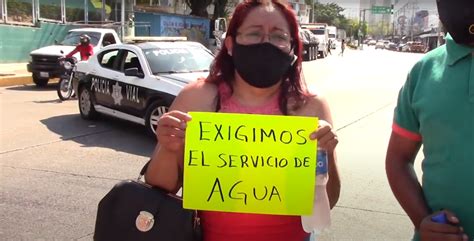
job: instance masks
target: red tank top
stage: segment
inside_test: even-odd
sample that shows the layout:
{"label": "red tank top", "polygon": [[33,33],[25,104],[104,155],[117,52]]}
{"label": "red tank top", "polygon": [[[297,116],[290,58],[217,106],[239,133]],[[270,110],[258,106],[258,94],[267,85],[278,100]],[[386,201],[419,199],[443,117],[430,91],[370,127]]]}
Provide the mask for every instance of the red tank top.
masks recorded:
{"label": "red tank top", "polygon": [[[208,211],[201,211],[200,214],[204,237],[204,241],[303,241],[308,235],[302,228],[300,216],[265,215]],[[233,113],[266,114],[281,115],[278,103],[278,95],[263,106],[253,107],[242,106],[238,101],[231,97],[230,88],[225,84],[219,85],[220,105],[220,112]]]}

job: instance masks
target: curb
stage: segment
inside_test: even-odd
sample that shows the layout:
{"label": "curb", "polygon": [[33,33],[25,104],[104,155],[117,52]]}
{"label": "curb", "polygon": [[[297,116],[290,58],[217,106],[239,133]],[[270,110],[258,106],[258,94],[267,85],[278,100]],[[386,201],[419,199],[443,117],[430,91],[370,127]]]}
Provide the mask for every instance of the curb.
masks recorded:
{"label": "curb", "polygon": [[19,76],[10,76],[0,77],[0,87],[5,87],[9,86],[22,85],[33,84],[32,77],[31,75],[23,75]]}

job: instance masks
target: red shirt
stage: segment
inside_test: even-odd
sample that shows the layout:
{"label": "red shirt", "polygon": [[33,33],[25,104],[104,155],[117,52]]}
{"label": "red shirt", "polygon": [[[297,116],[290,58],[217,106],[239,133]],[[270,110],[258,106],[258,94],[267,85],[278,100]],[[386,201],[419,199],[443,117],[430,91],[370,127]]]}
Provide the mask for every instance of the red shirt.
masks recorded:
{"label": "red shirt", "polygon": [[231,213],[225,212],[201,211],[200,214],[204,241],[302,241],[310,235],[303,230],[300,216],[265,215],[259,214]]}
{"label": "red shirt", "polygon": [[67,58],[72,57],[75,53],[79,52],[82,60],[84,61],[89,59],[89,57],[93,55],[93,47],[91,44],[85,45],[80,44],[76,46],[76,47],[73,51],[66,55]]}

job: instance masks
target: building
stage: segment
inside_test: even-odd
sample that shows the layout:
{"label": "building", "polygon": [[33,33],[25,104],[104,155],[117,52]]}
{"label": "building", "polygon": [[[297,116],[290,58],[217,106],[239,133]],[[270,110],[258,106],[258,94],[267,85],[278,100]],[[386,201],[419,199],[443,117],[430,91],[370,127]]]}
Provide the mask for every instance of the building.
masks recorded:
{"label": "building", "polygon": [[428,49],[432,49],[438,46],[443,35],[435,1],[405,0],[395,0],[393,24],[394,28],[393,34],[403,42],[411,40],[418,40],[423,42]]}
{"label": "building", "polygon": [[392,0],[360,0],[360,6],[362,17],[361,15],[362,22],[364,18],[364,11],[365,13],[365,21],[367,24],[369,31],[374,34],[376,38],[382,38],[389,34],[391,28],[392,18],[392,14],[374,14],[371,10],[373,6],[377,6],[392,7]]}
{"label": "building", "polygon": [[[296,16],[299,23],[309,23],[311,11],[311,6],[306,4],[305,5],[305,0],[280,0],[280,2],[290,5],[291,7],[294,11]],[[237,3],[243,2],[243,0],[235,0],[236,2],[233,7],[229,6],[229,11],[231,14],[234,10]],[[317,2],[317,0],[313,1]]]}
{"label": "building", "polygon": [[310,14],[312,13],[310,5],[306,5],[304,0],[289,0],[288,3],[293,9],[295,12],[295,16],[296,14],[299,23],[309,23],[310,18]]}

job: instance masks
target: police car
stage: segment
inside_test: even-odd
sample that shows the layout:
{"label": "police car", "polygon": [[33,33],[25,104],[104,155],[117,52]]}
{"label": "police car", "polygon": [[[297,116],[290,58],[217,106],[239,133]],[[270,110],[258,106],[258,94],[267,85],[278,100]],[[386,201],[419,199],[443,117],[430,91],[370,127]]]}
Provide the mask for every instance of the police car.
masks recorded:
{"label": "police car", "polygon": [[136,44],[127,44],[111,45],[102,49],[86,62],[78,62],[75,74],[75,89],[78,94],[79,109],[82,119],[94,119],[99,113],[130,121],[145,126],[148,133],[154,135],[157,123],[161,115],[166,112],[176,96],[185,85],[200,78],[207,77],[211,63],[214,57],[210,51],[199,43],[187,41],[163,41],[159,42],[144,42]]}

